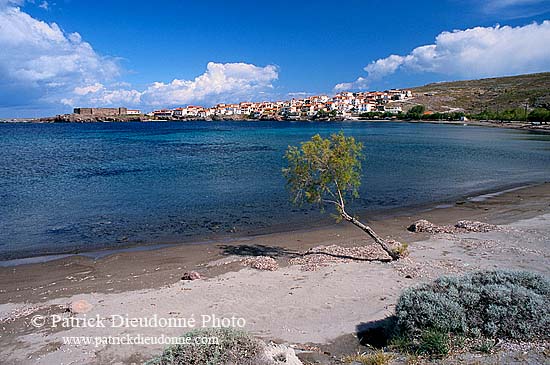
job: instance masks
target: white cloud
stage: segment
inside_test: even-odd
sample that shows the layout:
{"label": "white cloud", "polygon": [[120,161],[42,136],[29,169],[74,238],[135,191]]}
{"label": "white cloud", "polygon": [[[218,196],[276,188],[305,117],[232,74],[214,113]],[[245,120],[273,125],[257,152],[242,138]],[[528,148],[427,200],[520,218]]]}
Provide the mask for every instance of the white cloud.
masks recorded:
{"label": "white cloud", "polygon": [[142,93],[136,90],[120,89],[107,89],[104,85],[97,83],[92,85],[81,87],[76,87],[71,96],[61,99],[61,103],[71,107],[82,106],[127,106],[134,107],[140,105]]}
{"label": "white cloud", "polygon": [[109,88],[100,83],[96,83],[75,87],[70,97],[65,98],[61,101],[68,106],[87,105],[119,105],[142,106],[169,106],[196,103],[214,104],[218,102],[228,102],[257,97],[272,88],[272,82],[278,78],[277,67],[270,65],[263,67],[245,63],[219,63],[209,62],[205,72],[193,80],[182,80],[176,79],[169,83],[157,82],[152,84],[143,91],[126,88],[117,88],[121,83],[114,84]]}
{"label": "white cloud", "polygon": [[183,80],[175,79],[169,83],[155,82],[142,93],[142,102],[151,105],[166,105],[185,104],[195,102],[206,102],[213,103],[221,101],[230,101],[239,98],[248,98],[268,89],[272,88],[272,82],[278,79],[277,67],[272,65],[261,67],[252,64],[242,63],[219,63],[209,62],[205,73],[192,80]]}
{"label": "white cloud", "polygon": [[96,84],[80,87],[75,87],[73,92],[77,95],[86,95],[92,93],[96,93],[99,91],[104,89],[104,88],[103,84],[99,83],[94,83]]}
{"label": "white cloud", "polygon": [[367,79],[362,77],[358,77],[355,81],[351,82],[340,83],[338,84],[334,87],[335,91],[343,91],[355,89],[365,90],[369,88],[369,83]]}
{"label": "white cloud", "polygon": [[0,0],[0,9],[10,6],[14,6],[21,5],[23,4],[25,0]]}
{"label": "white cloud", "polygon": [[43,1],[39,6],[41,8],[45,10],[49,10],[49,5],[47,1]]}
{"label": "white cloud", "polygon": [[[110,80],[116,78],[120,71],[119,67],[113,59],[103,57],[96,53],[90,44],[83,41],[78,33],[67,34],[55,23],[50,24],[37,20],[26,13],[4,1],[8,6],[0,9],[0,78],[0,94],[11,96],[10,100],[2,100],[2,104],[18,105],[22,102],[30,103],[35,102],[56,102],[76,87],[80,87]],[[24,99],[19,95],[25,95]]]}
{"label": "white cloud", "polygon": [[458,78],[479,78],[549,71],[550,66],[550,34],[550,21],[545,21],[539,24],[533,23],[525,26],[513,27],[508,26],[482,27],[440,33],[433,44],[418,47],[406,56],[392,55],[372,62],[363,69],[369,73],[367,77],[359,77],[355,82],[338,84],[335,88],[339,90],[348,89],[365,89],[371,81],[385,77],[402,69],[414,72],[428,72],[441,74]]}
{"label": "white cloud", "polygon": [[29,107],[62,105],[71,106],[91,105],[96,106],[166,106],[193,103],[211,103],[251,98],[257,97],[272,88],[272,84],[278,77],[277,66],[270,65],[263,67],[245,63],[208,63],[205,73],[192,80],[175,79],[170,83],[155,82],[143,90],[133,90],[128,83],[118,79],[122,70],[114,59],[99,55],[78,33],[66,33],[55,23],[48,23],[35,19],[14,5],[24,1],[10,0],[0,0],[0,94],[0,109]]}

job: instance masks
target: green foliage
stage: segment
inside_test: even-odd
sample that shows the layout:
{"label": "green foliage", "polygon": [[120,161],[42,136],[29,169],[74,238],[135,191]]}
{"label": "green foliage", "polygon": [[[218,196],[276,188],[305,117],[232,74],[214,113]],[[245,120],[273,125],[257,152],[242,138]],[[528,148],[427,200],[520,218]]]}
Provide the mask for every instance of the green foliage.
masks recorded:
{"label": "green foliage", "polygon": [[547,330],[550,326],[550,282],[546,277],[527,272],[491,271],[482,271],[459,277],[441,277],[434,282],[405,290],[399,299],[396,307],[397,325],[397,332],[412,339],[421,337],[423,332],[429,330],[436,330],[440,332],[473,337],[504,338],[521,340],[540,339],[550,339],[550,334]]}
{"label": "green foliage", "polygon": [[369,112],[361,113],[359,116],[360,119],[378,119],[387,118],[408,119],[422,120],[447,121],[452,121],[461,120],[466,115],[462,112],[437,112],[429,114],[424,114],[425,108],[421,105],[417,105],[412,108],[405,115],[401,112],[396,114],[388,112]]}
{"label": "green foliage", "polygon": [[185,337],[197,338],[202,337],[211,337],[218,338],[218,344],[190,344],[174,345],[165,349],[162,355],[148,362],[147,365],[231,365],[235,364],[250,365],[267,365],[271,363],[265,358],[263,342],[253,337],[246,332],[229,328],[222,328],[218,329],[202,329],[193,331],[185,335]]}
{"label": "green foliage", "polygon": [[526,121],[526,113],[524,108],[513,108],[511,109],[507,109],[500,111],[486,110],[478,114],[474,114],[470,116],[472,119],[483,120],[489,120],[512,121]]}
{"label": "green foliage", "polygon": [[406,114],[406,118],[409,119],[421,119],[423,114],[425,111],[425,107],[422,105],[414,105]]}
{"label": "green foliage", "polygon": [[447,121],[460,120],[466,115],[462,112],[455,112],[441,113],[437,112],[431,114],[421,115],[420,119],[425,120],[435,120],[442,121],[440,120]]}
{"label": "green foliage", "polygon": [[359,114],[359,118],[362,119],[377,119],[383,117],[383,113],[381,112],[364,112]]}
{"label": "green foliage", "polygon": [[493,339],[486,339],[484,338],[480,340],[480,342],[473,348],[476,350],[485,353],[490,353],[496,345],[497,341]]}
{"label": "green foliage", "polygon": [[288,146],[285,156],[289,166],[283,169],[283,173],[287,180],[287,185],[292,197],[292,201],[297,204],[307,203],[320,204],[339,200],[339,190],[344,201],[348,197],[357,197],[360,184],[361,172],[362,151],[363,145],[352,137],[346,137],[342,131],[326,139],[317,134],[309,141],[302,143],[300,147]]}
{"label": "green foliage", "polygon": [[418,352],[422,354],[426,354],[434,356],[447,355],[449,351],[449,334],[445,332],[436,330],[429,330],[422,332],[418,348]]}
{"label": "green foliage", "polygon": [[330,111],[330,112],[324,110],[320,110],[311,118],[314,119],[324,119],[337,116],[337,111],[335,110]]}
{"label": "green foliage", "polygon": [[408,243],[404,242],[402,242],[399,246],[394,249],[393,248],[393,252],[399,256],[399,257],[403,257],[407,255],[408,253]]}
{"label": "green foliage", "polygon": [[413,344],[412,340],[408,337],[404,335],[400,334],[391,338],[389,342],[389,347],[403,353],[407,353],[412,348]]}
{"label": "green foliage", "polygon": [[537,108],[530,112],[527,118],[529,122],[547,123],[550,123],[550,109],[541,108]]}

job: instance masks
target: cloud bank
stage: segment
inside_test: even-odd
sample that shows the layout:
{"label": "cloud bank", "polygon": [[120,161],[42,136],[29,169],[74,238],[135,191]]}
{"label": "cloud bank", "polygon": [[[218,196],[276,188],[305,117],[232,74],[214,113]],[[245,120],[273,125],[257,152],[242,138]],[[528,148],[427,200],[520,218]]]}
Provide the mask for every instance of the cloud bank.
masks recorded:
{"label": "cloud bank", "polygon": [[366,89],[372,81],[378,80],[401,70],[420,73],[425,72],[435,73],[458,78],[478,78],[550,71],[550,65],[550,31],[550,20],[544,22],[515,27],[506,26],[482,27],[440,33],[433,44],[421,46],[414,49],[407,55],[393,55],[373,61],[363,69],[369,74],[365,77],[360,77],[353,82],[337,84],[335,90]]}
{"label": "cloud bank", "polygon": [[240,98],[251,98],[259,91],[273,88],[272,84],[278,77],[277,67],[272,65],[261,67],[245,63],[219,63],[209,62],[205,72],[191,81],[175,79],[168,84],[157,82],[148,87],[142,94],[142,101],[149,105],[164,105],[185,104],[197,101],[208,101],[212,102]]}
{"label": "cloud bank", "polygon": [[277,67],[272,65],[261,67],[252,64],[242,63],[219,63],[209,62],[204,73],[193,80],[185,80],[175,79],[169,83],[155,82],[142,91],[131,89],[116,89],[108,88],[100,83],[95,83],[84,86],[75,87],[71,97],[62,99],[63,103],[70,106],[81,105],[116,105],[125,104],[133,106],[156,106],[154,107],[181,105],[195,103],[203,103],[214,104],[220,102],[229,102],[256,98],[262,92],[273,88],[272,84],[278,77]]}
{"label": "cloud bank", "polygon": [[95,52],[90,44],[84,41],[78,33],[65,34],[56,23],[48,24],[33,18],[16,7],[8,6],[0,9],[0,78],[0,93],[3,106],[7,104],[15,105],[32,102],[57,102],[61,96],[65,95],[77,86],[97,82],[101,80],[111,80],[119,76],[120,69],[115,59],[101,56]]}
{"label": "cloud bank", "polygon": [[89,43],[85,42],[78,33],[66,33],[55,23],[48,24],[32,17],[16,6],[24,1],[10,0],[0,0],[0,86],[0,109],[40,106],[71,106],[116,106],[125,105],[134,107],[167,106],[194,103],[209,103],[254,98],[273,88],[272,83],[278,79],[278,68],[273,65],[262,67],[246,63],[208,63],[205,72],[192,80],[175,79],[169,83],[159,82],[152,83],[143,90],[132,89],[130,85],[119,80],[123,71],[116,58],[99,55]]}

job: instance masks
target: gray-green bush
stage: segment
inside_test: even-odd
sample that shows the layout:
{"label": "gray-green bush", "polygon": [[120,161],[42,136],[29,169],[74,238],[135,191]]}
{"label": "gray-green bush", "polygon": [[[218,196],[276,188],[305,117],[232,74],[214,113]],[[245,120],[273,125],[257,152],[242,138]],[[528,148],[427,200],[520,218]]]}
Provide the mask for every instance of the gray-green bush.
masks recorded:
{"label": "gray-green bush", "polygon": [[175,345],[166,348],[160,356],[148,362],[147,365],[265,365],[272,363],[265,356],[265,345],[261,340],[257,339],[243,331],[230,328],[221,328],[219,329],[204,329],[196,330],[188,333],[183,337],[213,337],[218,338],[218,344],[203,344],[197,345],[193,344]]}
{"label": "gray-green bush", "polygon": [[397,333],[410,338],[420,338],[425,331],[430,330],[459,335],[474,337],[504,338],[521,340],[542,339],[549,339],[550,317],[550,280],[546,277],[529,272],[497,271],[482,271],[459,277],[442,277],[431,283],[405,290],[399,299],[396,308],[396,319]]}

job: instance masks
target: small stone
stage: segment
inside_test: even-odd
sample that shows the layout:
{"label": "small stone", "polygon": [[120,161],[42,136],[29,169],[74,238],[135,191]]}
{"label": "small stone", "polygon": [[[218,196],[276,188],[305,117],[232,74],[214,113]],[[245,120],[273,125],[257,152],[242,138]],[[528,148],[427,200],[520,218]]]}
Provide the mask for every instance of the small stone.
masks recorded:
{"label": "small stone", "polygon": [[454,227],[465,230],[469,232],[486,232],[495,231],[499,229],[499,227],[495,225],[477,221],[461,220],[456,223]]}
{"label": "small stone", "polygon": [[438,233],[456,233],[456,228],[448,226],[439,226],[429,221],[422,219],[415,222],[408,227],[407,230],[413,232],[425,232],[433,234]]}
{"label": "small stone", "polygon": [[279,267],[277,261],[271,257],[265,256],[258,256],[252,257],[243,260],[242,265],[250,267],[258,270],[269,271],[276,271]]}
{"label": "small stone", "polygon": [[181,278],[181,280],[196,280],[201,279],[201,277],[199,273],[195,271],[191,271],[189,272],[185,272]]}
{"label": "small stone", "polygon": [[82,313],[86,313],[89,312],[92,308],[94,306],[85,300],[79,300],[72,302],[69,306],[69,308],[70,312],[78,314]]}

